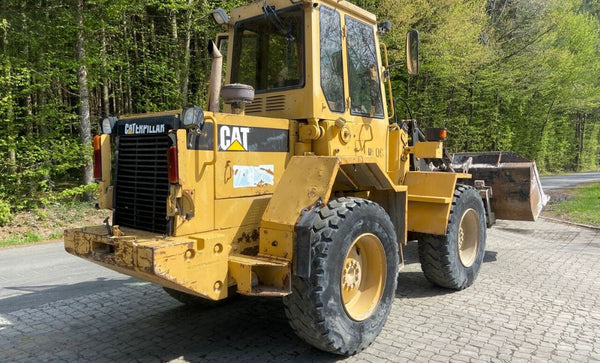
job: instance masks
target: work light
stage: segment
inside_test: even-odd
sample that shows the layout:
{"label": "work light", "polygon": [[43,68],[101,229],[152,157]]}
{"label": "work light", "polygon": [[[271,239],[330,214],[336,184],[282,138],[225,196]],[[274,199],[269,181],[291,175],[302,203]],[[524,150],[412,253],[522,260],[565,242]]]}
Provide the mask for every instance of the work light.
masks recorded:
{"label": "work light", "polygon": [[204,123],[204,115],[203,110],[198,106],[194,105],[184,109],[182,116],[183,127],[187,129],[194,128],[201,128]]}
{"label": "work light", "polygon": [[102,120],[102,125],[101,123],[102,129],[102,133],[105,134],[111,134],[114,126],[118,120],[118,118],[116,117],[111,116],[106,118]]}

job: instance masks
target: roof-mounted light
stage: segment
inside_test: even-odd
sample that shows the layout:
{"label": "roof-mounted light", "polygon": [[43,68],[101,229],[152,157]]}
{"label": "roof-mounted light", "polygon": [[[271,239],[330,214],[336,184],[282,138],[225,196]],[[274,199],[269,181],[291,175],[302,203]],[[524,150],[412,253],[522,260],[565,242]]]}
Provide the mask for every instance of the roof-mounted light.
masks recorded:
{"label": "roof-mounted light", "polygon": [[218,8],[214,10],[211,14],[213,18],[217,24],[222,25],[226,24],[230,21],[229,20],[227,13],[222,8]]}

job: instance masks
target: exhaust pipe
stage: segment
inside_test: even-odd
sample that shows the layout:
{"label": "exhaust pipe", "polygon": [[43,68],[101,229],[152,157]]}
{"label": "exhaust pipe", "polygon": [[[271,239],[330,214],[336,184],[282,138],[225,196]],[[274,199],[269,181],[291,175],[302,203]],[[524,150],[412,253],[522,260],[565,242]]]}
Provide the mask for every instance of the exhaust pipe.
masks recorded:
{"label": "exhaust pipe", "polygon": [[209,82],[209,90],[210,88],[208,107],[209,111],[214,112],[219,112],[219,96],[221,88],[222,78],[222,67],[223,57],[221,53],[215,43],[211,40],[208,44],[208,52],[212,59],[211,75]]}

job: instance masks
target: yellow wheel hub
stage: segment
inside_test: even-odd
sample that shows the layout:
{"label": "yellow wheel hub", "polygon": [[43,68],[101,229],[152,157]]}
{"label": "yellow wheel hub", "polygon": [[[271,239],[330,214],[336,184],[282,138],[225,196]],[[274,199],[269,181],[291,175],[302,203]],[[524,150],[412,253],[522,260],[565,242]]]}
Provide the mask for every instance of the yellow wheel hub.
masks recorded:
{"label": "yellow wheel hub", "polygon": [[461,263],[466,267],[470,267],[475,261],[480,241],[479,240],[479,217],[474,209],[468,209],[463,215],[459,226],[458,237],[458,250]]}
{"label": "yellow wheel hub", "polygon": [[378,237],[370,233],[364,233],[354,240],[347,253],[342,267],[341,282],[342,301],[346,312],[353,320],[360,321],[367,319],[377,307],[382,296],[386,280],[386,264],[385,253],[381,242]]}

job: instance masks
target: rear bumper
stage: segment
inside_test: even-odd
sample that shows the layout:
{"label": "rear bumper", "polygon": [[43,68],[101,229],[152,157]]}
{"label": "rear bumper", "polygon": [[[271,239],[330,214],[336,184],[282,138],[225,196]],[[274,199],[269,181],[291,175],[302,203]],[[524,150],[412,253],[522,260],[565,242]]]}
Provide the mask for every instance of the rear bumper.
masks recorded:
{"label": "rear bumper", "polygon": [[213,300],[219,300],[227,297],[229,283],[228,276],[228,253],[222,240],[214,236],[195,237],[191,236],[165,238],[151,233],[123,228],[124,236],[109,236],[105,225],[65,230],[64,238],[65,250],[69,253],[111,269],[140,279]]}

